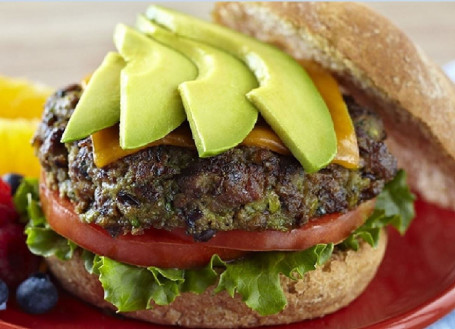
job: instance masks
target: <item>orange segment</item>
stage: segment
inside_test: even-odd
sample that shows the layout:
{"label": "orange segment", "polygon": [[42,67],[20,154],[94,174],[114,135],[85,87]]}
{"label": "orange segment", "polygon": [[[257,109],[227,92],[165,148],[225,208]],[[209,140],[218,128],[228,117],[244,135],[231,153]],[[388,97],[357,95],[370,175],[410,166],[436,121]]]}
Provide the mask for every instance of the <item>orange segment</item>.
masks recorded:
{"label": "orange segment", "polygon": [[30,141],[36,129],[40,119],[10,119],[0,118],[0,140],[2,144],[1,148],[0,163],[0,174],[10,173],[12,172],[34,177],[39,177],[40,169],[38,159],[35,157],[33,148],[30,144]]}
{"label": "orange segment", "polygon": [[0,118],[22,118],[27,119],[40,118],[45,101],[52,92],[50,88],[40,84],[35,84],[23,79],[14,79],[0,76]]}
{"label": "orange segment", "polygon": [[52,92],[50,88],[21,79],[17,79],[0,76],[0,139],[1,143],[0,152],[0,175],[13,172],[28,176],[38,177],[40,169],[38,160],[35,156],[30,142],[39,122],[45,101]]}

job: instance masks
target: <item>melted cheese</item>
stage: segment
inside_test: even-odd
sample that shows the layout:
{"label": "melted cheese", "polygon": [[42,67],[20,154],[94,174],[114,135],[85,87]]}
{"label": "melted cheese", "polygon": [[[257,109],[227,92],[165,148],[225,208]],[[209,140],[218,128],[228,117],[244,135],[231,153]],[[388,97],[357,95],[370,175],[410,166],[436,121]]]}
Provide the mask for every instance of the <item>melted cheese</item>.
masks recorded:
{"label": "melted cheese", "polygon": [[[163,138],[137,149],[127,150],[121,148],[119,144],[119,129],[118,125],[104,129],[93,134],[92,138],[94,154],[94,162],[97,167],[103,167],[120,159],[128,155],[136,153],[141,150],[154,146],[165,145],[169,145],[196,149],[189,126],[184,124],[167,135]],[[285,155],[292,155],[280,139],[268,126],[262,125],[257,125],[244,140],[240,145],[255,146],[269,149],[277,153]]]}
{"label": "melted cheese", "polygon": [[350,117],[347,106],[342,97],[338,84],[331,74],[314,62],[300,62],[310,76],[325,102],[330,112],[334,126],[337,139],[337,153],[332,162],[343,166],[347,168],[357,168],[359,164],[359,151],[354,126]]}

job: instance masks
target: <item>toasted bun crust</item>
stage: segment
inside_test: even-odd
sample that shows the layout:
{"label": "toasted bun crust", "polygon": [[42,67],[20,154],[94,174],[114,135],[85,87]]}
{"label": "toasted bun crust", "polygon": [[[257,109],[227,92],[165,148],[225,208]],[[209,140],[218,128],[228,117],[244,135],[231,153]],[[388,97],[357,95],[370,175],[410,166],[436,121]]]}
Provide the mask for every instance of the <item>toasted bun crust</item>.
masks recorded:
{"label": "toasted bun crust", "polygon": [[[200,295],[185,293],[180,296],[169,306],[157,306],[151,310],[125,313],[125,316],[155,323],[202,328],[223,328],[246,327],[289,323],[322,316],[335,311],[347,305],[363,291],[374,276],[385,252],[387,239],[386,234],[383,230],[377,249],[372,248],[364,242],[359,251],[336,251],[329,262],[313,271],[306,274],[303,279],[295,281],[282,276],[281,283],[288,301],[288,305],[284,311],[277,315],[262,317],[250,309],[241,301],[241,297],[237,296],[233,299],[225,291],[214,296],[212,287]],[[89,274],[85,269],[80,253],[76,253],[70,261],[62,261],[54,257],[46,259],[51,271],[65,288],[82,299],[99,307],[115,310],[114,306],[103,299],[103,290],[97,276]]]}
{"label": "toasted bun crust", "polygon": [[455,209],[455,87],[436,65],[430,61],[406,35],[386,19],[364,5],[356,3],[322,2],[311,3],[305,2],[267,3],[240,2],[236,3],[217,3],[213,14],[215,21],[278,46],[296,58],[316,61],[331,71],[339,80],[343,88],[353,95],[359,103],[376,110],[383,118],[388,134],[388,140],[391,151],[399,160],[399,165],[407,169],[410,186],[428,200]]}

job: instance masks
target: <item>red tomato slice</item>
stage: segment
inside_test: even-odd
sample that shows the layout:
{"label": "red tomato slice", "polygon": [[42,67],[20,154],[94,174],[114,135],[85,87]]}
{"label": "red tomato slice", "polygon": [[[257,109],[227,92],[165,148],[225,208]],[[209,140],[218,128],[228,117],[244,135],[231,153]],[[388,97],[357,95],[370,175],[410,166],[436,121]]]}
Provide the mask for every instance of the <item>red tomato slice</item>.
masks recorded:
{"label": "red tomato slice", "polygon": [[48,189],[44,184],[40,184],[40,194],[43,210],[49,224],[54,231],[85,249],[99,255],[105,256],[121,262],[139,266],[155,266],[163,268],[189,268],[207,265],[213,254],[217,254],[224,260],[234,259],[243,256],[246,252],[237,250],[209,247],[201,244],[185,242],[163,230],[153,230],[160,232],[151,235],[134,236],[129,234],[113,238],[107,231],[96,225],[83,223],[74,211],[74,207],[68,200],[59,198],[57,193]]}
{"label": "red tomato slice", "polygon": [[95,224],[87,224],[80,221],[79,216],[75,213],[73,204],[68,200],[59,198],[58,193],[48,189],[42,182],[39,187],[43,210],[49,224],[54,231],[82,247],[96,254],[106,256],[121,262],[141,266],[156,266],[164,268],[188,268],[206,265],[215,253],[225,260],[235,259],[244,255],[249,251],[296,250],[302,250],[319,243],[341,242],[354,230],[364,223],[374,207],[374,201],[365,202],[355,210],[344,214],[335,214],[327,215],[312,221],[301,227],[288,232],[274,231],[250,232],[237,230],[225,232],[218,232],[209,242],[195,242],[191,236],[186,235],[183,229],[177,229],[170,231],[155,229],[149,229],[142,235],[125,234],[114,238],[107,231]]}

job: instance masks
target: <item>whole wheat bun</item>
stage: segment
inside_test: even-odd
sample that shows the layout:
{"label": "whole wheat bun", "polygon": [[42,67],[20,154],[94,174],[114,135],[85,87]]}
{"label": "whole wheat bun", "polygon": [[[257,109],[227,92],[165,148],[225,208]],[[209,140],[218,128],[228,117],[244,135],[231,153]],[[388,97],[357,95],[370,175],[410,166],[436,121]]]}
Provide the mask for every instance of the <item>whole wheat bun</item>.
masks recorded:
{"label": "whole wheat bun", "polygon": [[[288,304],[284,311],[275,315],[263,317],[250,309],[242,302],[240,295],[232,298],[225,292],[214,295],[212,287],[200,295],[189,293],[183,293],[169,306],[156,306],[150,310],[122,314],[126,316],[155,323],[200,328],[224,328],[251,327],[295,322],[322,316],[335,311],[347,305],[360,295],[374,276],[382,260],[386,248],[387,236],[383,230],[377,248],[373,248],[363,242],[360,249],[356,252],[351,250],[345,251],[337,250],[326,264],[306,274],[303,279],[295,280],[282,276],[281,282]],[[83,260],[78,251],[70,261],[62,261],[54,257],[46,258],[51,271],[65,289],[93,305],[111,310],[116,310],[114,306],[104,300],[102,287],[96,275],[90,274],[86,271]]]}
{"label": "whole wheat bun", "polygon": [[309,3],[290,2],[280,3],[268,2],[262,3],[240,2],[236,3],[218,3],[213,13],[214,21],[277,46],[296,58],[316,61],[333,73],[347,92],[353,95],[357,102],[373,109],[383,118],[388,136],[388,146],[399,162],[399,166],[406,169],[411,187],[427,200],[455,210],[455,86],[435,64],[401,31],[388,20],[360,3],[323,2]]}

